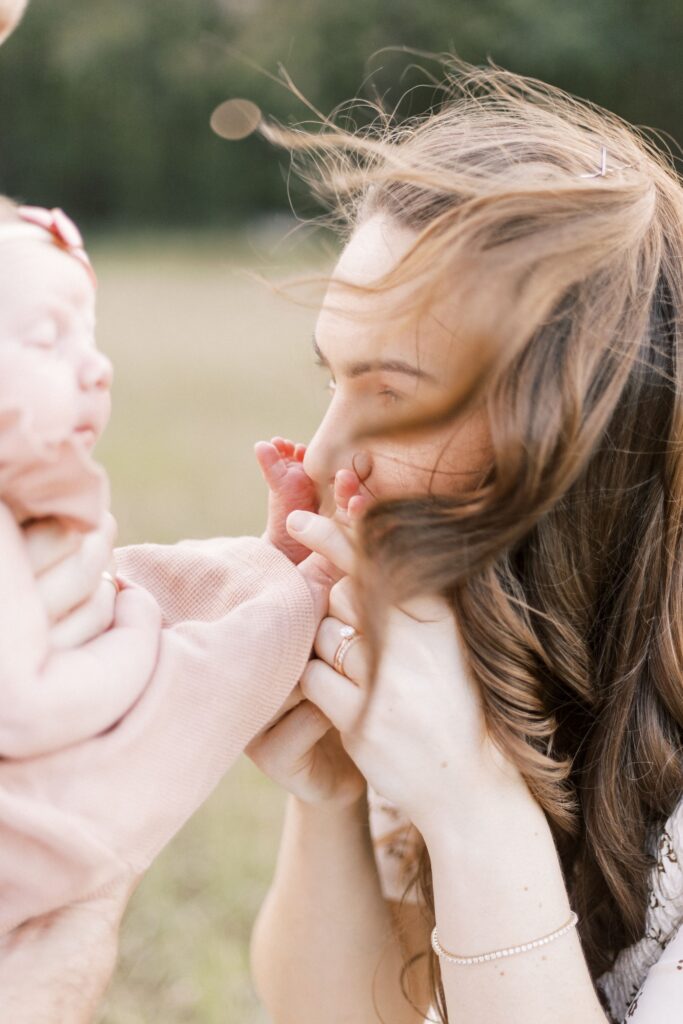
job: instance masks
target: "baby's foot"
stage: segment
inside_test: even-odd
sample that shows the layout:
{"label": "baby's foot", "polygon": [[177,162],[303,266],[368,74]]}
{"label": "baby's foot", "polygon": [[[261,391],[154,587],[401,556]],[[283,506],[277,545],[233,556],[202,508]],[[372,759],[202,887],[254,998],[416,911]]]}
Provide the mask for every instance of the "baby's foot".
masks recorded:
{"label": "baby's foot", "polygon": [[309,550],[291,538],[286,529],[286,519],[291,512],[297,510],[317,512],[319,504],[314,483],[307,475],[302,464],[306,449],[305,445],[297,444],[277,436],[269,442],[258,442],[255,446],[256,457],[269,490],[268,515],[266,538],[296,565],[310,554]]}
{"label": "baby's foot", "polygon": [[[366,492],[362,492],[363,481],[369,473],[365,473],[365,464],[357,466],[354,470],[346,469],[339,470],[335,475],[334,490],[334,498],[336,509],[335,518],[349,525],[353,525],[361,520],[372,503],[372,497]],[[358,472],[364,472],[364,476],[362,480]]]}

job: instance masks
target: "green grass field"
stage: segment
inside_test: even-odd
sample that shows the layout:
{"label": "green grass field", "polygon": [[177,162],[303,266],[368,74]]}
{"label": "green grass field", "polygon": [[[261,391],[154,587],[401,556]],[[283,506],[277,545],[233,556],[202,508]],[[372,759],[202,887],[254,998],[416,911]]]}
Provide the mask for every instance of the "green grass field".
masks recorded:
{"label": "green grass field", "polygon": [[[244,274],[244,266],[259,266],[277,277],[289,257],[281,251],[275,258],[254,252],[246,244],[218,238],[101,241],[92,251],[99,278],[99,344],[112,358],[115,366],[114,415],[98,453],[110,474],[121,543],[262,532],[266,492],[252,457],[253,441],[279,433],[304,441],[311,435],[325,405],[324,378],[314,367],[310,342],[316,310],[295,305]],[[97,1020],[100,1024],[262,1024],[266,1019],[257,1002],[249,979],[248,946],[251,924],[269,881],[275,859],[284,795],[243,758],[155,864],[136,893],[124,923],[119,969]]]}

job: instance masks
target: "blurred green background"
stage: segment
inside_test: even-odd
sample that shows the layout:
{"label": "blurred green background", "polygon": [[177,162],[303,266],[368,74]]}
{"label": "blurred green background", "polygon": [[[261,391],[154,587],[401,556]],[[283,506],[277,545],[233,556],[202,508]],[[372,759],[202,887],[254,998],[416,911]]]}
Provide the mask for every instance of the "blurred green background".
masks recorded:
{"label": "blurred green background", "polygon": [[[306,108],[269,77],[281,61],[310,100],[325,112],[357,93],[378,92],[392,105],[403,91],[422,79],[403,54],[378,51],[385,47],[405,45],[434,52],[452,49],[477,64],[489,56],[501,65],[543,78],[606,106],[629,119],[683,139],[681,60],[683,49],[683,4],[678,0],[421,0],[136,0],[32,0],[21,31],[5,45],[0,62],[0,189],[45,205],[59,204],[87,223],[156,224],[240,222],[286,206],[286,160],[257,138],[235,146],[211,136],[206,123],[213,107],[228,96],[245,95],[285,121],[306,117]],[[430,89],[417,91],[410,101],[415,112],[430,102]]]}
{"label": "blurred green background", "polygon": [[[306,108],[271,78],[281,61],[310,100],[325,112],[352,95],[383,95],[389,106],[425,76],[411,67],[415,58],[382,47],[407,45],[429,51],[453,50],[477,64],[490,56],[501,65],[551,81],[660,131],[670,144],[683,138],[683,4],[676,0],[454,0],[65,0],[32,0],[22,26],[0,51],[0,190],[32,203],[63,206],[84,225],[99,278],[99,342],[116,364],[114,416],[99,453],[110,472],[122,543],[262,531],[266,496],[251,455],[253,441],[279,432],[301,441],[309,438],[325,405],[324,380],[314,368],[309,345],[315,309],[288,302],[248,273],[254,269],[272,279],[330,263],[305,236],[288,237],[290,200],[304,216],[312,209],[301,189],[288,190],[288,160],[257,138],[231,145],[212,136],[207,121],[214,106],[229,96],[246,96],[285,122],[307,118]],[[247,975],[250,926],[273,869],[283,796],[246,762],[239,764],[151,870],[134,899],[123,930],[121,963],[98,1024],[265,1024]],[[431,102],[428,88],[411,93],[412,113]]]}
{"label": "blurred green background", "polygon": [[[90,250],[99,276],[98,337],[115,364],[114,413],[98,453],[110,473],[121,542],[261,532],[265,521],[265,489],[251,453],[254,440],[280,433],[302,439],[311,435],[327,400],[324,376],[313,365],[311,338],[315,311],[278,295],[271,285],[254,280],[250,267],[276,281],[282,275],[282,247],[255,235],[165,238],[163,247],[153,241],[102,240]],[[123,930],[120,966],[98,1024],[258,1024],[264,1020],[251,987],[247,965],[250,928],[274,866],[283,796],[244,758],[152,868],[135,895]],[[305,271],[300,251],[288,253],[289,270]]]}

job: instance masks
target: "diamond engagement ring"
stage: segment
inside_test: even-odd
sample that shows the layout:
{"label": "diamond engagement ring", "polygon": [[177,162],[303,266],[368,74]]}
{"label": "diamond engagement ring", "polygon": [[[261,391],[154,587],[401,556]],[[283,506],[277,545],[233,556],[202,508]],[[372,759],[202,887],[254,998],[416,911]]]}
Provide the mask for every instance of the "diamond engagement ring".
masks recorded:
{"label": "diamond engagement ring", "polygon": [[103,580],[112,584],[117,594],[121,591],[121,587],[118,581],[114,575],[108,571],[104,571],[101,575]]}
{"label": "diamond engagement ring", "polygon": [[360,636],[354,627],[347,625],[343,625],[339,632],[341,640],[336,650],[333,661],[333,666],[334,670],[343,675],[347,675],[344,671],[343,665],[345,657],[351,647],[355,643],[360,639]]}

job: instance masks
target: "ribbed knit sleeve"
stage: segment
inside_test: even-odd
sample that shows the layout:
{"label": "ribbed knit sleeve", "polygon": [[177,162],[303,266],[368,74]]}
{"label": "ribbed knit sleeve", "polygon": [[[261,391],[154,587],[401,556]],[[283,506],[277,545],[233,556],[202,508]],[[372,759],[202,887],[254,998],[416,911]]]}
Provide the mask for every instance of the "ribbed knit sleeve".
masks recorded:
{"label": "ribbed knit sleeve", "polygon": [[309,588],[293,565],[273,547],[254,538],[186,542],[173,546],[146,545],[123,549],[118,554],[119,571],[124,580],[152,591],[161,605],[164,623],[156,668],[142,697],[114,727],[98,737],[43,757],[0,764],[0,931],[6,931],[26,919],[106,889],[125,873],[140,873],[201,804],[247,744],[275,714],[302,674],[312,647],[316,624]]}

